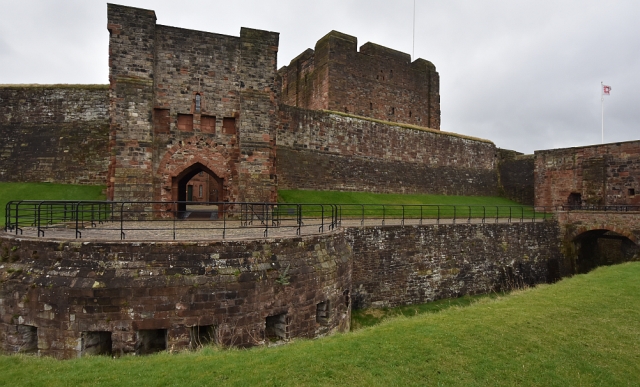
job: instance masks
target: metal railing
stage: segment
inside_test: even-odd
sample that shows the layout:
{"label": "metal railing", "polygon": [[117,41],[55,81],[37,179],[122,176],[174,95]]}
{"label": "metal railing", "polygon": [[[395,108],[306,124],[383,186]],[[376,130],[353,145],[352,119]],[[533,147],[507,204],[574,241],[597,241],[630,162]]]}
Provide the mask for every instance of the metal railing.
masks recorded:
{"label": "metal railing", "polygon": [[52,233],[56,236],[71,238],[130,239],[225,239],[231,237],[251,238],[284,235],[316,234],[332,230],[340,226],[369,226],[473,223],[524,222],[535,222],[552,218],[557,211],[640,211],[640,206],[557,206],[553,207],[527,206],[442,205],[432,204],[419,205],[371,204],[308,204],[228,202],[141,202],[77,201],[41,201],[26,200],[7,202],[5,209],[5,231],[21,235],[27,230],[36,236],[43,237]]}
{"label": "metal railing", "polygon": [[558,209],[562,211],[587,211],[610,212],[640,212],[640,205],[584,205],[566,205],[558,206]]}

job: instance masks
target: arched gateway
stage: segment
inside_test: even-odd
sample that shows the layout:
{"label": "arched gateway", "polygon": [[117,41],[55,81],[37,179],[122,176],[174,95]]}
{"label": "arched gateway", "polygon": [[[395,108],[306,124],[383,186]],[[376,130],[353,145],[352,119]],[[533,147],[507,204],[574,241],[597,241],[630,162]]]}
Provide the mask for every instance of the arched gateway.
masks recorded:
{"label": "arched gateway", "polygon": [[224,185],[224,179],[207,167],[199,162],[197,162],[182,170],[178,175],[171,178],[171,200],[179,202],[176,209],[179,217],[183,217],[187,210],[187,206],[186,202],[195,203],[201,202],[206,203],[215,202],[219,203],[216,212],[221,214],[222,210],[221,203],[228,200],[225,194]]}

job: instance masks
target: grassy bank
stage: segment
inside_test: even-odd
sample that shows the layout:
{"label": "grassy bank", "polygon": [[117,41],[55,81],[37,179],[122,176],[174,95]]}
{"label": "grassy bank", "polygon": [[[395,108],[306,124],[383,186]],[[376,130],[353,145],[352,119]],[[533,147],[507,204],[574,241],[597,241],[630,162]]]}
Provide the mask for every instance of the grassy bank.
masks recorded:
{"label": "grassy bank", "polygon": [[[381,194],[361,192],[316,191],[298,190],[279,190],[278,195],[279,206],[283,213],[290,213],[294,210],[286,205],[290,203],[327,204],[341,204],[341,217],[359,217],[363,215],[367,217],[443,218],[493,218],[497,216],[501,218],[511,217],[516,218],[533,216],[533,209],[502,197],[472,196],[423,195],[415,194]],[[305,216],[318,216],[322,209],[318,206],[305,206]],[[535,216],[543,216],[540,212]],[[325,213],[331,210],[327,207]]]}
{"label": "grassy bank", "polygon": [[73,185],[42,183],[0,183],[0,222],[4,223],[5,211],[5,205],[12,200],[104,200],[106,196],[102,193],[106,187],[104,186]]}
{"label": "grassy bank", "polygon": [[440,312],[391,319],[372,327],[317,340],[299,340],[287,346],[246,350],[221,350],[210,348],[194,353],[171,354],[113,359],[101,357],[62,361],[20,356],[0,357],[0,385],[93,386],[153,385],[157,386],[248,385],[381,385],[512,386],[516,385],[553,386],[637,385],[640,377],[640,262],[596,269],[587,275],[578,275],[553,285],[545,285],[492,299],[487,298],[465,307],[448,308]]}
{"label": "grassy bank", "polygon": [[503,293],[493,293],[482,295],[467,295],[453,299],[444,299],[438,300],[424,304],[409,305],[392,308],[375,308],[352,310],[351,327],[352,331],[376,325],[390,318],[397,317],[412,317],[427,313],[436,313],[450,308],[465,307],[485,299],[494,299],[504,295]]}
{"label": "grassy bank", "polygon": [[479,196],[458,196],[436,195],[410,194],[384,194],[364,192],[317,191],[301,190],[278,190],[278,201],[284,203],[329,203],[352,204],[365,204],[369,203],[380,204],[430,204],[453,205],[482,205],[501,206],[506,205],[519,206],[519,204],[510,200],[501,197]]}

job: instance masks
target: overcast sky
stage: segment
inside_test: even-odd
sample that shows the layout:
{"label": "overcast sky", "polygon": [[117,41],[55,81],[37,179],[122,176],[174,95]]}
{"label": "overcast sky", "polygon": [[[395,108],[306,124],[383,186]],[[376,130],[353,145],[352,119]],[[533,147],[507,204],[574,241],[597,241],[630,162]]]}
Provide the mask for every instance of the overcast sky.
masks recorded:
{"label": "overcast sky", "polygon": [[[530,153],[534,150],[595,144],[601,142],[601,81],[613,88],[604,102],[605,143],[640,139],[640,1],[539,0],[531,1],[499,0],[486,1],[438,0],[416,0],[415,56],[433,61],[440,75],[442,130],[490,139],[500,147]],[[114,3],[155,10],[158,24],[180,27],[238,36],[241,26],[280,32],[278,67],[282,67],[332,29],[358,37],[359,46],[369,41],[412,54],[414,0],[281,0],[169,1],[128,0]],[[97,0],[0,0],[0,84],[29,83],[108,83],[108,33],[106,27],[106,2]]]}

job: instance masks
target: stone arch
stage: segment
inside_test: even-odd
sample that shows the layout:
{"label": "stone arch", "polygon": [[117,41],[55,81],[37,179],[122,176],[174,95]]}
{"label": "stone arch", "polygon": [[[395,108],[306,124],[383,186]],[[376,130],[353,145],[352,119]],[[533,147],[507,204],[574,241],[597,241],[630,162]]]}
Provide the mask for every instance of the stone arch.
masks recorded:
{"label": "stone arch", "polygon": [[581,227],[571,234],[571,240],[574,264],[574,272],[578,274],[588,272],[597,267],[602,266],[616,264],[624,262],[640,260],[640,248],[634,235],[623,230],[615,230],[615,227],[603,228],[605,227]]}
{"label": "stone arch", "polygon": [[[220,187],[219,201],[236,201],[237,191],[234,187],[234,178],[235,164],[232,160],[231,153],[228,147],[217,145],[214,140],[201,138],[195,136],[182,141],[168,149],[158,165],[156,176],[157,182],[154,196],[156,201],[168,202],[187,199],[181,194],[181,187],[194,176],[200,172],[204,172],[213,177]],[[167,208],[167,210],[175,211],[180,209]]]}
{"label": "stone arch", "polygon": [[572,240],[582,234],[594,231],[602,230],[618,234],[627,238],[635,244],[639,244],[638,238],[630,229],[618,227],[614,225],[600,224],[596,224],[584,225],[584,224],[574,228],[567,236]]}
{"label": "stone arch", "polygon": [[[173,201],[185,202],[192,199],[187,198],[186,190],[187,184],[191,179],[201,172],[203,172],[211,176],[219,188],[217,190],[224,192],[224,184],[224,180],[209,168],[200,162],[196,162],[183,169],[182,171],[172,178],[171,193]],[[179,203],[177,207],[178,214],[186,212],[186,203]],[[224,194],[223,192],[222,200],[224,200]]]}

